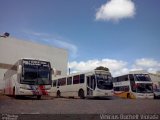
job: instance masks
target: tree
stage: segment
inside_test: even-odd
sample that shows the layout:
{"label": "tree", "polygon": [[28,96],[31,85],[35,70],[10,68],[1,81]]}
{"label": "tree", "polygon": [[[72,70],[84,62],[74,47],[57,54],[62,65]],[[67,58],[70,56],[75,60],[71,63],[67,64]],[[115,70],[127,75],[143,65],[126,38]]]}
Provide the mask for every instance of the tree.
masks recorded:
{"label": "tree", "polygon": [[5,37],[3,38],[9,37],[10,34],[7,32],[6,32],[2,35],[0,35],[0,37]]}
{"label": "tree", "polygon": [[101,66],[98,67],[94,70],[102,70],[109,71],[109,68]]}

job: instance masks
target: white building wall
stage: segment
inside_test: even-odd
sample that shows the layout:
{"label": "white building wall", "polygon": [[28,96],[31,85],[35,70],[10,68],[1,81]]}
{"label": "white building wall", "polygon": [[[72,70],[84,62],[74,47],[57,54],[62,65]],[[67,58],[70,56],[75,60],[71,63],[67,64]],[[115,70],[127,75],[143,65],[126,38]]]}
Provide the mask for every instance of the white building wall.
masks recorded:
{"label": "white building wall", "polygon": [[[15,38],[8,37],[6,38],[0,37],[0,63],[13,64],[19,59],[22,58],[32,58],[44,60],[47,60],[51,62],[52,68],[54,68],[60,71],[61,71],[61,75],[66,75],[67,73],[68,54],[68,53],[65,49],[55,48],[57,47],[52,47],[45,45],[40,44],[32,42],[25,41],[23,40],[19,40]],[[1,89],[3,85],[2,78],[3,80],[3,75],[6,70],[0,68],[0,89]]]}

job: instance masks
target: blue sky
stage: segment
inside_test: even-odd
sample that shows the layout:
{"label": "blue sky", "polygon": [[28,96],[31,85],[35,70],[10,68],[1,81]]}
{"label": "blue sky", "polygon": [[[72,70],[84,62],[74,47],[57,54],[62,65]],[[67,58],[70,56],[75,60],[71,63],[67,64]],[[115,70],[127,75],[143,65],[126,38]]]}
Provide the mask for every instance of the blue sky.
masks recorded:
{"label": "blue sky", "polygon": [[1,17],[0,22],[0,34],[3,34],[5,32],[9,32],[13,38],[14,37],[22,39],[58,47],[66,49],[69,51],[69,66],[73,72],[86,70],[93,69],[97,66],[102,65],[110,68],[114,75],[122,74],[127,72],[131,70],[144,69],[150,72],[154,72],[160,70],[160,57],[159,53],[160,49],[160,13],[159,15],[160,7],[160,0],[66,0],[4,0],[0,0],[0,13]]}

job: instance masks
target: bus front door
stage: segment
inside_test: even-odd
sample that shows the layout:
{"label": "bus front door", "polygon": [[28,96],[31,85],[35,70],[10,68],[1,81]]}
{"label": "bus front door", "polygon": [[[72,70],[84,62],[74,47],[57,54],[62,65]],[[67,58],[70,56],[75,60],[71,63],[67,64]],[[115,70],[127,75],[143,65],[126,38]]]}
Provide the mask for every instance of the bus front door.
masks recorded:
{"label": "bus front door", "polygon": [[96,85],[94,84],[96,84],[95,80],[95,76],[94,75],[92,76],[87,76],[87,96],[93,96],[93,90],[94,90]]}

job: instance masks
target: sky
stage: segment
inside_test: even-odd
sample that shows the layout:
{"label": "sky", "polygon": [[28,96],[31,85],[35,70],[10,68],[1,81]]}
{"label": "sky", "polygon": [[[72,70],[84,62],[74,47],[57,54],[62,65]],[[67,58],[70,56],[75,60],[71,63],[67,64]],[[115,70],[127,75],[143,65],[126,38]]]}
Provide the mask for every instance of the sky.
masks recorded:
{"label": "sky", "polygon": [[77,72],[90,70],[100,66],[108,67],[114,76],[127,73],[133,70],[146,70],[153,73],[160,70],[160,18],[160,0],[22,0],[0,0],[0,35],[7,31],[13,37],[46,45],[62,48],[67,50],[69,54],[68,65],[72,72]]}

